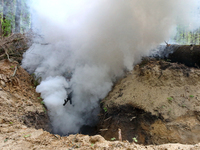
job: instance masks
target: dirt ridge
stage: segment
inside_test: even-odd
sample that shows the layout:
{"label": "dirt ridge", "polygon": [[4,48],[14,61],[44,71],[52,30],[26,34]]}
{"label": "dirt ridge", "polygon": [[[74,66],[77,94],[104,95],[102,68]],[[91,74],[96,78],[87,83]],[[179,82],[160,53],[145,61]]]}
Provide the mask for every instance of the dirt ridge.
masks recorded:
{"label": "dirt ridge", "polygon": [[[194,144],[200,142],[200,122],[199,118],[200,110],[200,69],[196,68],[189,68],[182,64],[173,63],[154,59],[145,59],[140,64],[135,66],[134,70],[128,73],[125,78],[124,78],[117,83],[113,89],[103,101],[102,109],[107,110],[102,112],[101,122],[103,123],[100,128],[107,128],[108,130],[100,133],[109,141],[113,135],[117,136],[115,131],[119,128],[122,128],[122,135],[126,140],[133,141],[132,138],[137,137],[140,144],[156,144],[175,143]],[[133,109],[138,109],[143,110],[143,113],[137,112],[141,115],[135,118],[136,121],[130,121],[130,117],[136,116],[136,113],[130,116],[126,115],[130,112],[134,112]],[[127,112],[120,112],[116,114],[114,110],[123,106]],[[149,119],[139,119],[150,113],[152,115],[148,115]],[[103,121],[111,116],[113,121]],[[133,110],[129,110],[131,106]]]}

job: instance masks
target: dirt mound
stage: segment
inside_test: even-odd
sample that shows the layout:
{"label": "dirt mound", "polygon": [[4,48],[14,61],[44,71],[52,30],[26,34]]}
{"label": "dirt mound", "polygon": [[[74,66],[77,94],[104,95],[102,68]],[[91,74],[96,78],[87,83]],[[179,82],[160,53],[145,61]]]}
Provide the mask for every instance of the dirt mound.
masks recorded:
{"label": "dirt mound", "polygon": [[102,102],[102,107],[104,110],[101,115],[101,123],[100,128],[105,130],[101,131],[101,135],[105,137],[109,141],[112,137],[117,137],[117,131],[119,127],[122,131],[122,136],[124,140],[134,141],[136,138],[139,144],[153,144],[176,143],[194,144],[200,142],[200,108],[199,104],[200,100],[200,70],[196,68],[189,68],[181,64],[173,63],[157,60],[151,60],[145,59],[141,64],[136,66],[132,72],[128,73],[126,77],[117,83],[113,89],[109,94]]}
{"label": "dirt mound", "polygon": [[75,135],[71,135],[67,137],[61,137],[58,135],[51,134],[46,131],[50,131],[47,113],[44,107],[41,103],[41,99],[37,93],[35,92],[35,88],[33,83],[33,79],[24,69],[19,66],[18,62],[9,62],[8,60],[0,61],[0,149],[5,150],[14,149],[18,150],[39,149],[83,149],[87,150],[92,149],[104,149],[108,150],[117,149],[145,149],[149,150],[158,149],[162,150],[167,149],[199,149],[200,145],[191,145],[171,144],[156,146],[151,145],[149,146],[144,146],[133,143],[130,143],[126,141],[121,142],[119,141],[106,141],[101,135],[91,136],[83,135],[79,134]]}

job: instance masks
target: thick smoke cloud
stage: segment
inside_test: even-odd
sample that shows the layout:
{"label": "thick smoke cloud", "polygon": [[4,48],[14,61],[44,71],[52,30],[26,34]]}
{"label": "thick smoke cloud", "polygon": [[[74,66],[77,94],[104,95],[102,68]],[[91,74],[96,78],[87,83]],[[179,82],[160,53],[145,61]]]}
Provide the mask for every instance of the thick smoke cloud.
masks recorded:
{"label": "thick smoke cloud", "polygon": [[[119,78],[123,76],[124,70],[131,70],[135,64],[139,62],[142,56],[148,55],[150,50],[165,40],[169,39],[175,32],[177,23],[190,23],[194,20],[191,16],[191,7],[193,11],[197,8],[195,0],[125,0],[94,0],[41,0],[35,0],[32,5],[34,16],[34,24],[35,30],[44,37],[39,41],[49,45],[34,44],[24,55],[22,65],[28,72],[33,73],[42,78],[42,82],[36,89],[41,95],[49,111],[49,115],[52,122],[54,133],[66,134],[79,132],[81,125],[94,125],[98,119],[97,116],[99,112],[99,100],[104,98],[112,88],[114,82]],[[68,103],[63,107],[64,100],[68,97],[67,93],[70,89],[73,91],[72,98],[72,106]]]}

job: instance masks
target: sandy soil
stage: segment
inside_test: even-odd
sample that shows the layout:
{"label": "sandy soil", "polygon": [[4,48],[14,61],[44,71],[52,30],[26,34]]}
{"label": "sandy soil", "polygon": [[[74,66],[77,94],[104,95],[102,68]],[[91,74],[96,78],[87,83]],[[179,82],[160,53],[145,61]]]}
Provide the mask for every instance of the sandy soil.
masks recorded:
{"label": "sandy soil", "polygon": [[161,60],[151,60],[145,59],[142,63],[136,66],[132,72],[127,73],[126,77],[120,80],[106,98],[102,102],[102,107],[104,110],[101,115],[100,128],[105,129],[100,133],[109,141],[113,136],[117,137],[117,131],[119,127],[122,131],[122,137],[127,140],[133,141],[133,138],[137,138],[139,144],[154,144],[175,143],[194,144],[200,142],[200,92],[200,69],[187,67],[181,64],[172,63]]}
{"label": "sandy soil", "polygon": [[[50,128],[48,120],[47,111],[41,103],[41,99],[39,95],[35,92],[34,82],[33,77],[28,74],[23,68],[21,68],[17,62],[10,62],[6,60],[2,60],[0,63],[0,149],[5,150],[9,150],[14,149],[18,150],[35,149],[35,150],[40,149],[66,149],[86,149],[84,150],[93,149],[105,149],[109,150],[116,149],[146,149],[150,150],[157,149],[162,150],[169,149],[200,149],[200,144],[191,145],[173,144],[160,145],[158,146],[153,145],[145,146],[137,144],[133,142],[129,142],[125,140],[123,142],[117,141],[107,141],[101,135],[91,136],[78,134],[76,135],[71,135],[67,137],[61,137],[58,135],[50,134]],[[197,87],[193,94],[191,89],[189,93],[196,95],[190,100],[198,98],[198,90]],[[182,114],[186,113],[186,109],[190,108],[190,106],[185,107],[181,109]],[[129,74],[124,80],[128,80],[129,76],[133,76],[133,74]],[[174,110],[175,116],[182,116]],[[174,117],[170,115],[166,115],[166,119]],[[156,106],[160,106],[161,103],[157,104],[155,101],[154,104]],[[151,111],[151,109],[144,108],[145,110]],[[175,95],[169,94],[170,97]],[[125,84],[126,88],[129,85]],[[166,111],[160,111],[161,113]],[[195,86],[196,84],[192,82]],[[164,99],[166,98],[164,94]],[[166,106],[168,106],[166,101]],[[124,90],[126,89],[124,86]],[[108,100],[108,104],[110,103]]]}

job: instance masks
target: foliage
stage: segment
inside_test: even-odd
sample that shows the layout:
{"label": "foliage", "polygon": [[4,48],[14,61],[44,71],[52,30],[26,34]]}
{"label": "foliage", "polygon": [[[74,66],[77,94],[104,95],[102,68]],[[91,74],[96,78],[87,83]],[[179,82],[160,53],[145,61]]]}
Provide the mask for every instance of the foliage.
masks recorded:
{"label": "foliage", "polygon": [[107,108],[105,107],[103,108],[105,112],[107,112]]}
{"label": "foliage", "polygon": [[169,102],[172,102],[173,98],[171,97],[169,97],[167,98]]}
{"label": "foliage", "polygon": [[174,38],[175,42],[179,43],[180,44],[184,44],[182,45],[187,44],[185,45],[195,44],[199,45],[200,43],[200,28],[197,29],[193,31],[190,31],[189,24],[188,26],[178,25],[177,28],[177,33]]}
{"label": "foliage", "polygon": [[117,139],[114,137],[110,139],[112,140],[110,141],[113,141]]}
{"label": "foliage", "polygon": [[[10,1],[6,1],[0,5],[0,20],[2,24],[3,36],[8,36],[15,31],[15,26],[16,8],[16,4],[17,6],[16,0],[8,0]],[[21,26],[20,32],[23,33],[29,30],[31,26],[31,21],[30,9],[28,3],[31,0],[21,0],[20,21],[20,28]]]}
{"label": "foliage", "polygon": [[32,81],[35,87],[39,85],[42,79],[40,78],[42,77],[37,77],[34,73],[32,74],[31,74],[33,81]]}
{"label": "foliage", "polygon": [[44,113],[48,113],[47,112],[44,106],[43,105],[43,109]]}
{"label": "foliage", "polygon": [[188,96],[191,98],[192,98],[195,96],[193,95]]}
{"label": "foliage", "polygon": [[166,98],[168,99],[168,102],[172,102],[173,98],[171,97]]}
{"label": "foliage", "polygon": [[185,103],[184,105],[183,103],[182,107],[186,107]]}
{"label": "foliage", "polygon": [[138,141],[136,137],[135,137],[133,138],[132,138],[134,142],[136,142],[137,144]]}
{"label": "foliage", "polygon": [[28,134],[24,136],[26,138],[31,136],[31,134]]}

